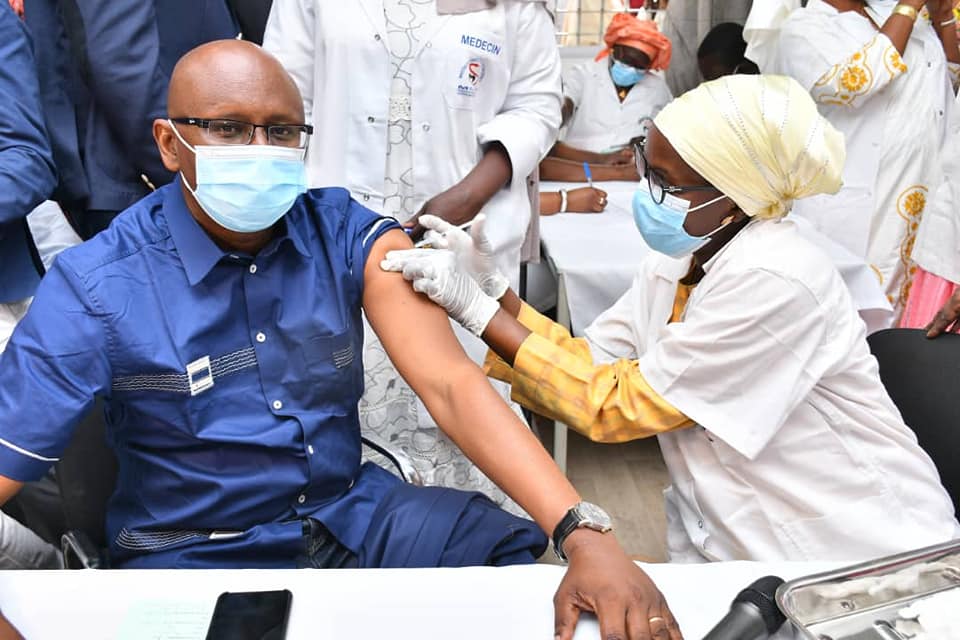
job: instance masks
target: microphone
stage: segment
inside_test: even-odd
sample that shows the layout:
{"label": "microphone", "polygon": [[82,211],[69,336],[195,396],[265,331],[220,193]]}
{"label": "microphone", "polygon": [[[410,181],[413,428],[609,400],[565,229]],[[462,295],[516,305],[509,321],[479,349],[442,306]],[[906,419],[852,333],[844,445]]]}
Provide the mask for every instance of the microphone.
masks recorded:
{"label": "microphone", "polygon": [[718,624],[705,636],[702,640],[765,640],[777,631],[787,618],[780,610],[775,601],[775,592],[784,580],[776,576],[766,576],[757,580],[739,593],[732,602],[730,610]]}

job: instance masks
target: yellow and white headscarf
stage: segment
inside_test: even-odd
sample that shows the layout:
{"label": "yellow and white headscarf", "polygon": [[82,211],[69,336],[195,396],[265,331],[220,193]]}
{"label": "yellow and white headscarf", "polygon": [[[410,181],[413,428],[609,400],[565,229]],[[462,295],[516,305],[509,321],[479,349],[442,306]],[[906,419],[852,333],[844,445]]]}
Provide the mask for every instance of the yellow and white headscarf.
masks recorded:
{"label": "yellow and white headscarf", "polygon": [[809,94],[792,78],[781,76],[731,75],[699,86],[668,104],[654,120],[656,126],[688,165],[736,203],[746,215],[762,218],[780,218],[790,211],[794,200],[823,193],[836,193],[841,187],[841,175],[845,159],[844,136],[821,116]]}

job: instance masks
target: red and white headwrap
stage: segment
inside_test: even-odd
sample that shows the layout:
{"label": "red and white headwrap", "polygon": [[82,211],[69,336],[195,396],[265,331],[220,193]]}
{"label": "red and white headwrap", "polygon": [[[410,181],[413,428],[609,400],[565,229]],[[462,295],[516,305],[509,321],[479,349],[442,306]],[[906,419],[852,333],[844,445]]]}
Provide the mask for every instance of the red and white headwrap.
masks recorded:
{"label": "red and white headwrap", "polygon": [[621,45],[638,49],[644,52],[651,60],[649,69],[654,71],[667,69],[670,63],[672,48],[670,39],[661,33],[654,22],[650,20],[641,20],[629,13],[624,12],[615,14],[604,36],[604,42],[608,46],[596,56],[595,60],[600,60],[609,55],[615,45]]}

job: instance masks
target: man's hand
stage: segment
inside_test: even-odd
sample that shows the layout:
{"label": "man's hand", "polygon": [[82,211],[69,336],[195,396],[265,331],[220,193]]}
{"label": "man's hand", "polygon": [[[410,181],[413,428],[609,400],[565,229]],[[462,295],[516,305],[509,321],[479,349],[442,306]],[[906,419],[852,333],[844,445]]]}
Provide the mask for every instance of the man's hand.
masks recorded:
{"label": "man's hand", "polygon": [[926,0],[926,7],[931,17],[931,21],[934,23],[934,27],[939,29],[940,23],[950,20],[952,16],[953,4],[952,0]]}
{"label": "man's hand", "polygon": [[599,533],[586,529],[580,529],[569,535],[564,544],[564,550],[569,560],[569,567],[555,595],[555,635],[558,640],[571,640],[581,611],[592,611],[599,617],[602,640],[683,640],[679,628],[662,595],[647,575],[626,556],[613,535]]}
{"label": "man's hand", "polygon": [[960,316],[960,289],[957,289],[948,301],[937,313],[932,321],[925,327],[928,338],[934,338],[946,332],[951,332],[956,333],[960,332],[960,325],[957,321]]}

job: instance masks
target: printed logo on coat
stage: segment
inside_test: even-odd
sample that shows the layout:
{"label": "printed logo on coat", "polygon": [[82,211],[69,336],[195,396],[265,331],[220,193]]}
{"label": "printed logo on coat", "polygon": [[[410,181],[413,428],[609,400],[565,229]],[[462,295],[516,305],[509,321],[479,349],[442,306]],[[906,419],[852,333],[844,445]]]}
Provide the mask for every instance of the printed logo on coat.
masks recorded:
{"label": "printed logo on coat", "polygon": [[476,92],[485,75],[485,69],[484,62],[478,58],[471,58],[461,68],[458,80],[457,93],[462,96],[471,97],[475,97]]}

